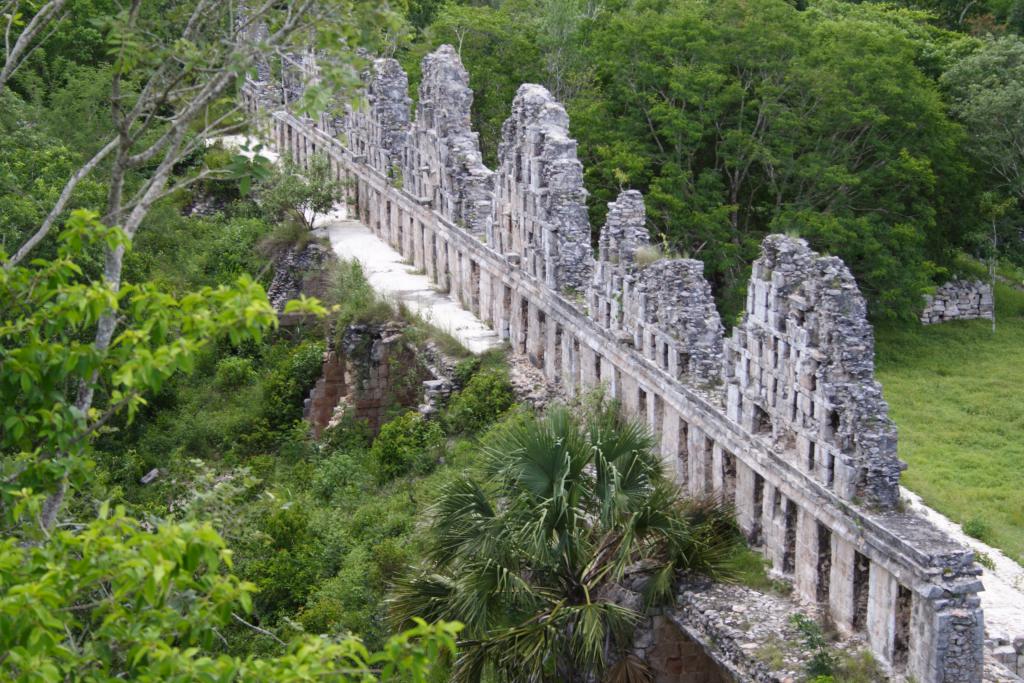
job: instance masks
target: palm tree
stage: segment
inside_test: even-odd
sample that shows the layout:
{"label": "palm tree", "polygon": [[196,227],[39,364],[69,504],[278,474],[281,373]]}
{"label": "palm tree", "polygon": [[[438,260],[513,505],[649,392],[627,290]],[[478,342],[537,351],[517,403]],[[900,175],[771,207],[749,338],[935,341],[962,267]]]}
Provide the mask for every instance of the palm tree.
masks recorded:
{"label": "palm tree", "polygon": [[[397,584],[389,600],[396,625],[415,617],[461,621],[466,625],[451,676],[456,681],[479,681],[485,675],[504,681],[548,681],[643,680],[643,664],[626,654],[643,607],[670,600],[678,572],[686,570],[720,577],[741,539],[728,511],[713,503],[680,500],[675,486],[664,476],[649,433],[640,425],[622,420],[609,408],[580,419],[564,408],[554,408],[544,418],[528,417],[500,429],[484,442],[484,475],[480,481],[464,477],[444,487],[431,511],[429,550],[421,567]],[[625,583],[639,588],[644,601],[622,598],[637,594],[626,589]]]}

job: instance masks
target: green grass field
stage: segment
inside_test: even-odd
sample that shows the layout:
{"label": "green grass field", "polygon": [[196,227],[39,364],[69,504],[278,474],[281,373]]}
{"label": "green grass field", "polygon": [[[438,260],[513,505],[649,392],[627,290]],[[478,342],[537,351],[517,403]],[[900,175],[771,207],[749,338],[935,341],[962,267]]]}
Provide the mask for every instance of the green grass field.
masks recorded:
{"label": "green grass field", "polygon": [[969,531],[1024,563],[1024,293],[1001,285],[996,290],[997,330],[993,336],[989,321],[956,322],[926,327],[918,325],[881,325],[877,330],[877,374],[899,429],[900,455],[909,465],[902,482],[923,497],[926,503],[960,523],[970,522]]}

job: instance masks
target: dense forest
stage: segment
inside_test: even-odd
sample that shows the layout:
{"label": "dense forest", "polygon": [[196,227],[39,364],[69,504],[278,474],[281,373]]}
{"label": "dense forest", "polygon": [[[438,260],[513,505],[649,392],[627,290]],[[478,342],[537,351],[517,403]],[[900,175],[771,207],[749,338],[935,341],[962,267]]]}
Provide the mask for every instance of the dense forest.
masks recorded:
{"label": "dense forest", "polygon": [[[640,558],[652,569],[644,607],[665,602],[672,577],[683,570],[775,590],[722,507],[680,498],[658,466],[649,433],[622,418],[598,394],[543,414],[517,402],[501,352],[475,358],[430,325],[376,297],[355,263],[334,264],[325,296],[288,304],[307,323],[282,327],[265,293],[279,256],[314,239],[307,210],[329,208],[345,190],[325,177],[233,151],[216,140],[259,131],[237,98],[243,77],[263,61],[280,67],[309,47],[321,53],[322,74],[295,106],[309,114],[358,99],[366,52],[395,55],[416,83],[420,57],[444,42],[457,47],[475,90],[473,117],[486,160],[493,161],[513,96],[521,82],[543,83],[566,105],[585,169],[593,227],[621,188],[644,191],[651,231],[663,251],[702,259],[724,313],[735,319],[759,240],[769,232],[793,233],[850,264],[877,320],[914,318],[928,289],[959,274],[1017,278],[1024,251],[1024,0],[879,4],[820,0],[577,0],[411,1],[388,8],[372,0],[284,0],[262,4],[196,0],[0,0],[5,45],[0,87],[0,678],[23,681],[94,680],[591,680],[598,672],[636,681],[625,635],[640,614],[588,599]],[[303,403],[320,374],[332,330],[399,319],[409,345],[443,345],[457,360],[458,390],[436,420],[394,403],[379,434],[347,416],[315,439],[302,419]],[[267,25],[261,41],[247,39],[246,21]],[[608,551],[606,538],[629,538]]]}

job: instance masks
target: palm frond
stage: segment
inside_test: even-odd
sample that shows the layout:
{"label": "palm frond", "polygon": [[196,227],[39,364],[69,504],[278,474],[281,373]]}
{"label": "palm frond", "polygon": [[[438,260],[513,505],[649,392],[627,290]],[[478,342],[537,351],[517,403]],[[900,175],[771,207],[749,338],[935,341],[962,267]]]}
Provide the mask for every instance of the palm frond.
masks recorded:
{"label": "palm frond", "polygon": [[387,599],[389,621],[394,628],[399,629],[403,628],[412,621],[413,617],[418,617],[430,622],[442,620],[457,620],[458,616],[453,611],[452,597],[455,591],[454,581],[450,577],[439,574],[422,572],[414,575],[404,577],[395,582]]}
{"label": "palm frond", "polygon": [[643,661],[631,654],[628,654],[621,658],[609,669],[608,673],[604,679],[604,683],[652,683],[654,679],[652,672]]}

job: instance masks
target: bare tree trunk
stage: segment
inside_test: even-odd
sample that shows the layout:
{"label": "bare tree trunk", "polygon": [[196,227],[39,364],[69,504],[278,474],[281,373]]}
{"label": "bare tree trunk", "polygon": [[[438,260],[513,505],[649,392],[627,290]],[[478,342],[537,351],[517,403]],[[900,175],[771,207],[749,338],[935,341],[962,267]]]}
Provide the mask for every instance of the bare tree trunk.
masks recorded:
{"label": "bare tree trunk", "polygon": [[0,70],[0,90],[2,90],[12,76],[28,57],[43,41],[36,40],[42,33],[49,29],[51,33],[56,23],[61,20],[64,16],[57,17],[63,10],[68,0],[51,0],[42,5],[12,45],[10,39],[14,18],[18,13],[20,3],[14,3],[7,13],[7,21],[4,30],[4,62]]}
{"label": "bare tree trunk", "polygon": [[996,273],[997,244],[998,240],[996,219],[992,218],[992,252],[989,263],[989,272],[992,301],[992,322],[991,329],[993,335],[996,331],[996,318],[995,295]]}

